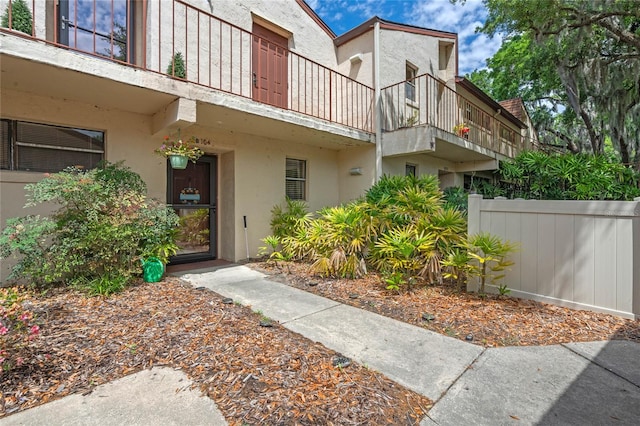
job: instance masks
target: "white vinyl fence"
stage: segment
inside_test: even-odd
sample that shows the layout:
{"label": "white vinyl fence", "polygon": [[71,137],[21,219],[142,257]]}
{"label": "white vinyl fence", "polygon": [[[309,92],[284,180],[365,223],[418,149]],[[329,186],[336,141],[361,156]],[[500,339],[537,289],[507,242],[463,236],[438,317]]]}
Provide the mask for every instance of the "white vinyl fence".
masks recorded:
{"label": "white vinyl fence", "polygon": [[[631,202],[617,201],[553,201],[496,199],[484,200],[481,195],[469,195],[468,233],[472,235],[481,232],[488,232],[519,245],[519,250],[510,256],[515,263],[500,283],[511,289],[511,295],[569,307],[609,313],[628,318],[640,318],[640,197]],[[476,290],[472,283],[469,290]]]}

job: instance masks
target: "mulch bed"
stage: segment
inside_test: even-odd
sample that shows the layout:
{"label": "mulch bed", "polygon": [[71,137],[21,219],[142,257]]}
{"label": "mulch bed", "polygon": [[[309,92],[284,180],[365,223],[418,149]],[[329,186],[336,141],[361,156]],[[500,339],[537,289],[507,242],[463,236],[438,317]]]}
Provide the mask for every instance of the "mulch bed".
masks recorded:
{"label": "mulch bed", "polygon": [[416,286],[410,291],[395,292],[386,290],[379,276],[371,274],[357,280],[320,278],[311,273],[307,264],[288,262],[271,263],[255,262],[247,266],[270,275],[272,279],[336,301],[419,326],[446,335],[487,347],[526,345],[548,345],[561,343],[623,339],[640,342],[640,320],[630,320],[611,315],[559,307],[554,305],[506,296],[488,295],[483,298],[473,293],[458,292],[451,286]]}
{"label": "mulch bed", "polygon": [[431,401],[354,362],[347,366],[334,366],[334,360],[340,355],[274,323],[269,327],[260,326],[261,316],[244,306],[223,303],[220,296],[207,290],[197,290],[175,278],[156,284],[140,284],[109,298],[90,298],[70,290],[52,290],[45,296],[33,296],[28,303],[40,320],[41,334],[21,353],[29,361],[19,368],[0,374],[0,417],[75,393],[88,393],[96,386],[144,369],[164,365],[184,371],[205,394],[212,398],[230,424],[315,425],[356,425],[369,424],[384,425],[417,424],[432,405]]}

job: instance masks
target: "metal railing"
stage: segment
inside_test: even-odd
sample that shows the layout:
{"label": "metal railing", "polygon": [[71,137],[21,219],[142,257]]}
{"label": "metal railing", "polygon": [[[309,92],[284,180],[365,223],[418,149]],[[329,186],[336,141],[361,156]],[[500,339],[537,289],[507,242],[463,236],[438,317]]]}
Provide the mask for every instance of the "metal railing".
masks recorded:
{"label": "metal railing", "polygon": [[[429,125],[468,140],[471,142],[509,157],[513,157],[524,149],[532,148],[533,144],[526,143],[519,132],[503,123],[471,100],[461,95],[441,81],[428,74],[424,74],[408,82],[402,82],[383,88],[381,92],[382,124],[383,131],[392,131],[405,127],[424,125]],[[457,127],[466,127],[467,131],[460,131]]]}
{"label": "metal railing", "polygon": [[[68,8],[40,0],[32,0],[28,3],[33,16],[31,34],[17,33],[10,18],[8,30],[25,37],[30,37],[65,48],[162,74],[171,73],[175,77],[189,82],[367,132],[373,132],[374,102],[373,89],[295,52],[286,46],[280,46],[180,0],[149,2],[134,2],[130,0],[103,0],[99,2],[68,1]],[[262,63],[256,48],[262,46],[280,54],[280,59],[268,58],[272,63]],[[176,53],[182,55],[184,74],[176,72]],[[47,31],[46,15],[54,15],[52,31]],[[15,0],[8,2],[9,14],[14,13]],[[272,92],[264,96],[265,87]],[[255,87],[265,81],[263,87]]]}

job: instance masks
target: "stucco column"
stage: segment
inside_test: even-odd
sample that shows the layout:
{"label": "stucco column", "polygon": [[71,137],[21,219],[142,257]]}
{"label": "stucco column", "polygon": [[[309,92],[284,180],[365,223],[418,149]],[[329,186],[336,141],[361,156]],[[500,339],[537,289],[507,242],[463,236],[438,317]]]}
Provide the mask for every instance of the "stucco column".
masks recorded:
{"label": "stucco column", "polygon": [[382,176],[382,144],[381,101],[380,76],[380,24],[377,20],[374,25],[374,86],[375,108],[375,124],[376,146],[376,183]]}

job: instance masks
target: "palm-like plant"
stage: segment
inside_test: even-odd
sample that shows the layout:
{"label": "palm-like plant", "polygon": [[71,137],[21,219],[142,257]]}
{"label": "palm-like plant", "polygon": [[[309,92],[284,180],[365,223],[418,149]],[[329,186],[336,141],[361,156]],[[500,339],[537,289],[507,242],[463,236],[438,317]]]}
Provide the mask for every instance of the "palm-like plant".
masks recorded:
{"label": "palm-like plant", "polygon": [[504,277],[504,271],[514,263],[507,259],[507,255],[516,249],[516,246],[508,241],[502,241],[499,237],[486,233],[480,233],[469,237],[465,243],[469,258],[475,261],[469,265],[468,273],[479,278],[481,283],[479,293],[484,295],[486,282],[494,283]]}
{"label": "palm-like plant", "polygon": [[300,227],[304,227],[311,220],[312,216],[308,211],[308,207],[305,201],[299,200],[292,200],[288,198],[287,199],[284,207],[277,205],[272,208],[271,213],[272,218],[270,224],[274,236],[282,238],[295,234]]}
{"label": "palm-like plant", "polygon": [[319,212],[320,217],[311,224],[310,241],[314,248],[312,255],[315,261],[311,268],[322,275],[334,275],[346,277],[356,277],[366,273],[366,267],[364,261],[365,252],[371,240],[368,230],[367,219],[356,203],[348,205],[324,209]]}
{"label": "palm-like plant", "polygon": [[401,274],[403,282],[411,283],[413,277],[417,276],[424,266],[430,264],[431,259],[438,255],[435,249],[436,241],[434,234],[423,231],[418,231],[416,227],[412,225],[392,229],[380,237],[371,251],[370,258],[372,265],[386,274],[393,275]]}

